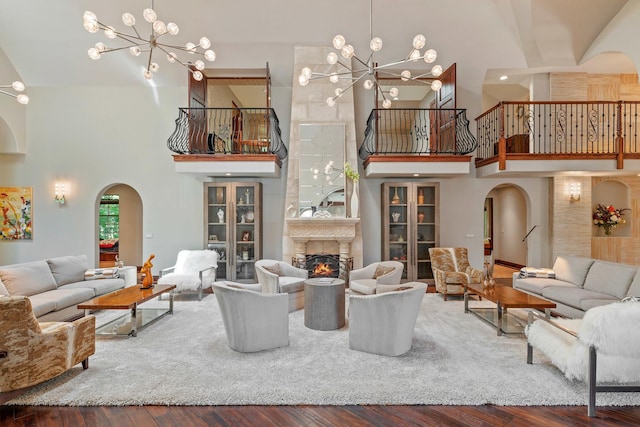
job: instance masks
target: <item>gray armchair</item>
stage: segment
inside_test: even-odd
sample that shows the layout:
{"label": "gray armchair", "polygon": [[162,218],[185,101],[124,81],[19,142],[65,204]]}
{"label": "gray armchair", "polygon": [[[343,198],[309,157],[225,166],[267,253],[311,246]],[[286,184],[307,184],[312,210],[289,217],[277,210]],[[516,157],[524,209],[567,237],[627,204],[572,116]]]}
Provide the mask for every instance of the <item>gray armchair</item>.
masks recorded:
{"label": "gray armchair", "polygon": [[411,348],[414,330],[421,303],[426,292],[427,284],[419,282],[410,282],[400,286],[398,290],[370,295],[359,295],[349,294],[349,348],[356,350],[376,354],[390,356],[398,356],[408,352]]}
{"label": "gray armchair", "polygon": [[287,293],[289,296],[289,312],[298,310],[304,308],[304,282],[308,277],[308,271],[293,266],[283,261],[267,259],[262,259],[255,262],[256,277],[263,293]]}
{"label": "gray armchair", "polygon": [[260,351],[289,345],[288,298],[286,294],[270,294],[257,292],[237,287],[220,282],[216,282],[212,285],[219,305],[228,341],[229,348],[243,353]]}

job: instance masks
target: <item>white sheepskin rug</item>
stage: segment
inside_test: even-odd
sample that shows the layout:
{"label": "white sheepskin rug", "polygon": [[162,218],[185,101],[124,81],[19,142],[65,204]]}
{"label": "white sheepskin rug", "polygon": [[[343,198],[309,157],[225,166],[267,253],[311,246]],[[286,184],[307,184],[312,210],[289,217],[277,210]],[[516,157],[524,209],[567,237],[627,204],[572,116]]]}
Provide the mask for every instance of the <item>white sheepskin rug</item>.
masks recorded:
{"label": "white sheepskin rug", "polygon": [[570,379],[586,381],[588,373],[589,345],[594,344],[597,350],[597,382],[602,383],[640,383],[640,302],[620,302],[593,308],[587,311],[583,319],[559,319],[555,321],[568,329],[578,332],[578,339],[543,321],[537,320],[526,330],[529,343],[544,354]]}
{"label": "white sheepskin rug", "polygon": [[[208,250],[183,250],[178,253],[176,264],[173,272],[164,275],[158,279],[158,284],[176,284],[176,291],[194,291],[198,290],[201,284],[199,277],[199,271],[204,270],[213,266],[217,267],[218,254],[214,251]],[[215,269],[208,269],[203,274],[203,281],[202,285],[203,289],[210,288],[215,279]]]}

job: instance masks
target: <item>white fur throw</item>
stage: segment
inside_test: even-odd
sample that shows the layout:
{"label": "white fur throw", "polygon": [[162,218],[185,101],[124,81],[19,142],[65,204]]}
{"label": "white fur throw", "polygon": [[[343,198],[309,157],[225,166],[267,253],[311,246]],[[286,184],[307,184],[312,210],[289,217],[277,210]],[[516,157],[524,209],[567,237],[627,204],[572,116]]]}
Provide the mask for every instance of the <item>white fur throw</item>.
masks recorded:
{"label": "white fur throw", "polygon": [[640,382],[640,303],[632,302],[615,303],[593,308],[587,311],[583,319],[558,319],[554,321],[578,333],[578,339],[543,321],[535,321],[526,331],[529,343],[544,354],[571,380],[586,381],[588,373],[589,345],[594,344],[597,349],[597,382],[629,383]]}
{"label": "white fur throw", "polygon": [[216,277],[216,269],[211,267],[217,267],[218,255],[216,251],[206,250],[183,250],[178,253],[177,261],[173,272],[162,276],[158,280],[158,284],[176,284],[176,291],[193,290],[198,290],[201,284],[199,277],[199,272],[204,270],[202,288],[205,289],[210,288]]}

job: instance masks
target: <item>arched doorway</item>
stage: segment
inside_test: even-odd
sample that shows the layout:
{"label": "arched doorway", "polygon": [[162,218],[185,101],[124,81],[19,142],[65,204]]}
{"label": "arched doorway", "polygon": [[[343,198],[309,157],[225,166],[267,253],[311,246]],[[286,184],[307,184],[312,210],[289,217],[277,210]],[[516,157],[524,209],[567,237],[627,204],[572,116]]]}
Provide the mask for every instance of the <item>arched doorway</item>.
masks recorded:
{"label": "arched doorway", "polygon": [[109,267],[114,265],[115,255],[128,266],[140,266],[143,262],[142,258],[143,241],[142,234],[143,230],[142,223],[142,201],[138,192],[127,184],[114,184],[107,187],[97,196],[95,214],[96,234],[96,257],[101,267]]}
{"label": "arched doorway", "polygon": [[[502,184],[493,188],[488,194],[485,200],[485,249],[490,248],[490,256],[494,263],[518,268],[527,265],[528,251],[526,240],[527,231],[527,202],[526,195],[520,187],[510,184]],[[485,256],[489,256],[488,251],[485,251]]]}

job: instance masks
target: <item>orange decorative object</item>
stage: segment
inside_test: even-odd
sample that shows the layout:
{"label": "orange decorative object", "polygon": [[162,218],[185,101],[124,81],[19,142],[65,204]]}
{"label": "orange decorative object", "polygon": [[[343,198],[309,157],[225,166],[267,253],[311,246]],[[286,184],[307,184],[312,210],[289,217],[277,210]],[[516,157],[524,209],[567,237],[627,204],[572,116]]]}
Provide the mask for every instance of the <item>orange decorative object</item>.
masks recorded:
{"label": "orange decorative object", "polygon": [[151,254],[147,261],[145,261],[141,269],[141,274],[143,275],[143,279],[141,288],[146,289],[153,287],[153,278],[152,269],[153,265],[151,261],[155,256],[155,254]]}

